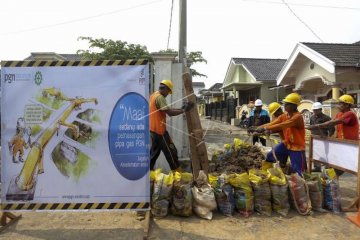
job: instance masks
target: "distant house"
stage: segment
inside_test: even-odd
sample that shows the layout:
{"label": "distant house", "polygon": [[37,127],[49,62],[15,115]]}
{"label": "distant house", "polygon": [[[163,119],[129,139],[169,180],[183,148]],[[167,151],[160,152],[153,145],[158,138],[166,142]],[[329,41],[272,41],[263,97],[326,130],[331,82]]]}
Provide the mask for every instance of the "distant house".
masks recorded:
{"label": "distant house", "polygon": [[294,90],[299,92],[306,99],[313,101],[323,101],[327,99],[338,99],[339,95],[346,93],[352,95],[359,104],[360,92],[360,42],[349,44],[325,43],[309,43],[303,42],[296,45],[289,58],[286,62],[277,79],[277,85],[291,86]]}
{"label": "distant house", "polygon": [[222,83],[216,83],[213,85],[208,89],[204,89],[200,91],[200,97],[205,100],[206,103],[219,102],[223,100],[224,98],[223,96],[222,85],[223,87]]}
{"label": "distant house", "polygon": [[[240,105],[246,104],[257,99],[261,99],[264,103],[268,104],[271,102],[281,100],[285,95],[285,88],[280,89],[276,88],[276,80],[279,73],[283,67],[286,61],[285,59],[269,59],[247,58],[232,58],[229,65],[223,84],[222,90],[229,92],[229,95],[237,99],[237,104]],[[274,86],[276,90],[271,90]]]}
{"label": "distant house", "polygon": [[204,82],[194,82],[192,83],[193,87],[194,94],[195,94],[197,98],[199,98],[201,94],[200,93],[201,90],[205,89],[205,85]]}
{"label": "distant house", "polygon": [[47,61],[45,60],[60,61],[79,61],[81,60],[81,56],[77,54],[60,54],[53,52],[32,52],[30,56],[24,59],[25,60],[35,61],[36,60],[40,60]]}

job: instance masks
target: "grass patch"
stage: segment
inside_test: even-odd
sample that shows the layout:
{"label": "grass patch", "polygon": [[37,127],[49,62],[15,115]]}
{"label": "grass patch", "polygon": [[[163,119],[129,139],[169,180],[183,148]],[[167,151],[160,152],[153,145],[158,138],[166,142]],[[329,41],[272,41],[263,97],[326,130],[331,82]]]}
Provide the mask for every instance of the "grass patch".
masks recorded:
{"label": "grass patch", "polygon": [[54,97],[44,97],[41,93],[37,95],[36,100],[54,109],[58,110],[63,104],[63,100],[60,100]]}
{"label": "grass patch", "polygon": [[31,128],[31,136],[36,136],[42,129],[42,127],[41,126],[36,124],[35,126],[34,124]]}
{"label": "grass patch", "polygon": [[76,150],[77,155],[77,159],[74,163],[70,162],[70,160],[64,157],[60,152],[60,142],[55,148],[52,153],[52,158],[54,163],[62,175],[66,176],[67,177],[72,177],[77,182],[79,181],[81,177],[86,175],[87,174],[91,164],[92,160],[92,159],[82,152],[75,148]]}

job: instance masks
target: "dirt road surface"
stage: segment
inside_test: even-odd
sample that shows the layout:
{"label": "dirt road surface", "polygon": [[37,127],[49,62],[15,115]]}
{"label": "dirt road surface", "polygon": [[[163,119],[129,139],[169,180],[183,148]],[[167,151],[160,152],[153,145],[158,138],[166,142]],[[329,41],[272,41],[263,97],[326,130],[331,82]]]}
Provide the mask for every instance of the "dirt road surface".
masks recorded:
{"label": "dirt road surface", "polygon": [[[271,217],[266,217],[255,214],[249,218],[245,218],[237,214],[230,218],[215,212],[213,220],[209,221],[194,216],[187,218],[177,217],[169,215],[165,218],[152,220],[148,239],[240,239],[259,240],[263,239],[274,240],[282,239],[301,240],[325,239],[330,240],[360,240],[360,229],[345,218],[347,214],[354,215],[355,213],[343,213],[339,214],[329,213],[315,213],[310,216],[300,216],[294,209],[286,218],[274,213]],[[10,239],[23,240],[36,239],[67,240],[71,239],[82,240],[115,239],[143,239],[143,221],[136,221],[134,212],[25,212],[16,214],[22,214],[22,218],[15,224],[9,227],[0,233],[0,239]],[[222,147],[225,142],[231,142],[234,134],[241,137],[244,133],[233,127],[212,121],[203,120],[203,128],[208,130],[207,140],[209,151]],[[342,197],[342,203],[345,207],[356,197],[356,179],[354,175],[346,174],[340,178],[340,185]]]}

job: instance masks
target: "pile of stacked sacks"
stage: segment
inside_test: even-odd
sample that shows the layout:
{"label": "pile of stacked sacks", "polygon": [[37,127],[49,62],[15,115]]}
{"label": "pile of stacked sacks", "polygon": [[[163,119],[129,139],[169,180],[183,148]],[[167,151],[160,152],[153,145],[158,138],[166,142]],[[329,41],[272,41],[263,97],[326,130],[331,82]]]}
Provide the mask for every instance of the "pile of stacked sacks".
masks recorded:
{"label": "pile of stacked sacks", "polygon": [[194,181],[191,173],[170,172],[169,174],[161,173],[160,169],[151,172],[150,176],[151,188],[151,212],[154,217],[165,217],[169,211],[174,215],[186,217],[191,216],[194,211],[199,216],[206,219],[212,219],[212,211],[217,208],[214,192],[208,181],[207,175],[202,171],[199,172],[198,178]]}
{"label": "pile of stacked sacks", "polygon": [[[211,172],[208,176],[200,170],[199,176],[194,180],[191,173],[171,172],[167,174],[162,173],[159,169],[151,172],[152,197],[151,202],[153,217],[165,217],[170,210],[173,215],[184,216],[190,216],[194,213],[200,217],[211,220],[213,216],[212,210],[218,209],[225,216],[232,216],[236,211],[245,217],[251,216],[255,211],[262,215],[271,216],[273,211],[283,216],[287,216],[291,206],[302,215],[309,215],[313,210],[323,212],[328,210],[336,212],[340,212],[340,203],[339,186],[333,169],[327,169],[322,173],[304,174],[304,179],[296,174],[287,175],[275,164],[266,163],[262,160],[262,164],[249,164],[249,158],[237,155],[239,158],[246,159],[247,163],[240,166],[253,166],[253,168],[242,168],[239,172],[229,171],[239,168],[223,168],[224,172]],[[224,151],[229,156],[247,145],[235,138],[233,146],[227,149],[232,149],[231,153]],[[266,149],[260,149],[261,153],[266,154]],[[239,164],[242,160],[236,160]],[[226,158],[217,161],[224,161]],[[235,161],[231,156],[231,161]]]}

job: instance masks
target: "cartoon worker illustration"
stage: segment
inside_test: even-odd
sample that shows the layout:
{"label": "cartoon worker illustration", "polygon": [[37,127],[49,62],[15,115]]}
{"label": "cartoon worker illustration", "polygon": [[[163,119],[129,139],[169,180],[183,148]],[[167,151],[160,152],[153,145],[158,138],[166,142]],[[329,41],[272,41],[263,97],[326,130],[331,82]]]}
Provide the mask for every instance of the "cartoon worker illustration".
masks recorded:
{"label": "cartoon worker illustration", "polygon": [[[13,137],[9,143],[9,149],[12,154],[12,161],[15,163],[24,162],[23,157],[22,159],[24,152],[24,148],[26,149],[28,148],[28,144],[26,142],[23,137],[23,133],[24,132],[20,131]],[[16,156],[19,152],[18,160],[16,160]]]}

